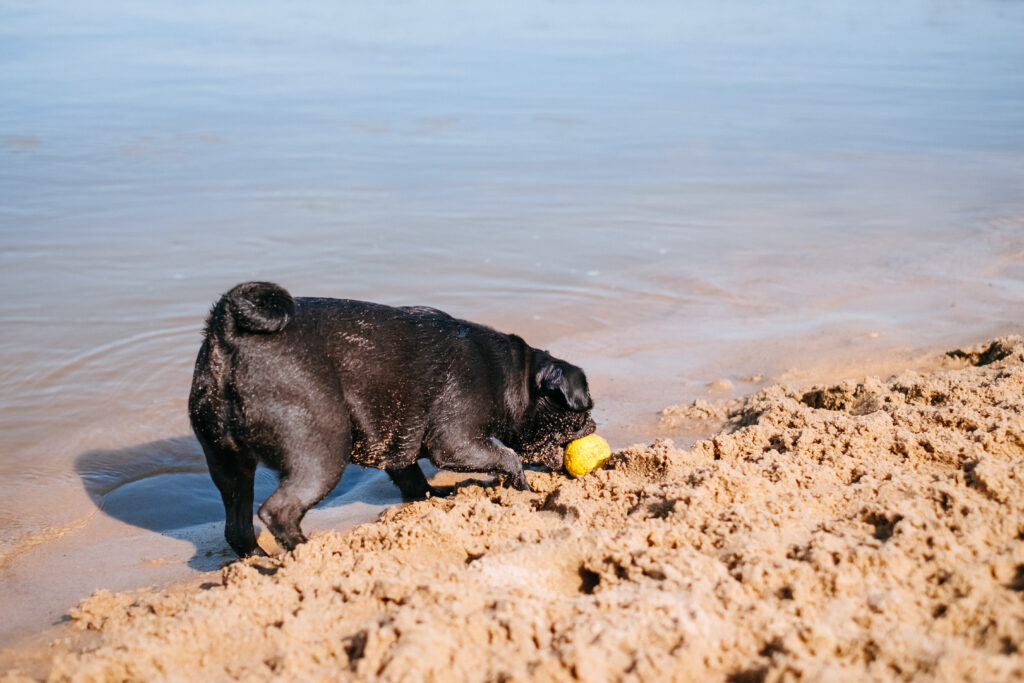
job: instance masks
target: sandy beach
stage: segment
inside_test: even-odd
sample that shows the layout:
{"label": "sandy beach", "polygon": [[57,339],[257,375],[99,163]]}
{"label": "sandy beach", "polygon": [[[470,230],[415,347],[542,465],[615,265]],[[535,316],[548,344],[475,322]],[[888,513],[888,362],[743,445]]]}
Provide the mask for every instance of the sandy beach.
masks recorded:
{"label": "sandy beach", "polygon": [[441,680],[728,680],[1013,680],[1024,675],[1024,339],[1010,337],[933,357],[930,369],[808,387],[772,385],[744,398],[667,407],[661,419],[718,430],[685,451],[666,439],[617,451],[604,469],[576,481],[558,473],[529,472],[536,493],[519,492],[476,480],[463,481],[453,496],[389,508],[378,520],[343,533],[323,531],[292,553],[236,562],[185,586],[119,593],[97,592],[73,609],[62,631],[2,656],[9,680]]}

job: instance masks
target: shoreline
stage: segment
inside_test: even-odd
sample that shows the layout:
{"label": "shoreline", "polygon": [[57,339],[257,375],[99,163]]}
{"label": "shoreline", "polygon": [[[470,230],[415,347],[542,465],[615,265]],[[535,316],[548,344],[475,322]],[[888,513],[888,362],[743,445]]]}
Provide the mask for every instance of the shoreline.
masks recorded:
{"label": "shoreline", "polygon": [[606,469],[576,481],[551,473],[529,472],[535,495],[467,482],[452,498],[389,507],[378,520],[346,531],[316,531],[308,544],[287,555],[239,562],[185,584],[125,593],[98,592],[70,611],[72,626],[29,637],[0,654],[0,665],[39,677],[50,667],[58,680],[98,677],[146,678],[170,660],[183,672],[214,666],[224,677],[325,676],[332,667],[356,679],[448,671],[464,677],[557,680],[593,675],[668,678],[682,671],[699,680],[750,675],[770,681],[788,672],[807,676],[896,678],[903,674],[997,679],[1024,673],[1024,626],[1014,617],[1024,605],[1024,528],[1011,528],[1024,507],[1024,340],[1008,337],[949,356],[934,356],[933,370],[793,390],[776,384],[741,399],[695,402],[666,410],[664,419],[723,422],[721,431],[683,451],[665,439],[618,450]]}
{"label": "shoreline", "polygon": [[[81,514],[57,529],[46,529],[35,535],[48,541],[29,548],[14,548],[1,563],[9,617],[0,628],[0,651],[54,624],[85,596],[98,589],[119,591],[191,581],[201,572],[215,570],[235,557],[223,540],[223,510],[217,492],[211,484],[194,437],[179,436],[178,426],[168,432],[165,418],[157,416],[146,443],[123,446],[124,437],[101,430],[75,461],[84,488],[71,492],[67,507]],[[683,395],[713,401],[754,391],[774,382],[828,382],[847,376],[890,373],[904,368],[933,369],[944,351],[964,340],[931,340],[926,345],[912,346],[901,335],[871,334],[860,328],[804,340],[800,357],[779,340],[730,347],[712,360],[707,349],[692,350],[704,361],[684,375],[685,381],[662,380],[655,390],[636,375],[639,368],[607,364],[607,358],[594,363],[592,387],[601,398],[597,406],[599,430],[616,449],[665,437],[685,446],[712,433],[714,424],[707,422],[676,427],[658,414],[671,400]],[[401,502],[396,489],[382,472],[350,466],[337,490],[306,516],[306,529],[345,529],[374,519],[387,507]],[[642,356],[646,375],[655,375],[676,356],[666,352]],[[575,337],[558,341],[553,349],[570,356],[587,342]],[[273,491],[273,477],[267,470],[257,477],[257,501]],[[113,480],[127,483],[112,493],[108,492]],[[62,568],[70,562],[77,570],[68,573]],[[693,359],[675,359],[689,368]],[[104,489],[90,490],[92,479]],[[84,517],[89,520],[83,528],[77,523]]]}

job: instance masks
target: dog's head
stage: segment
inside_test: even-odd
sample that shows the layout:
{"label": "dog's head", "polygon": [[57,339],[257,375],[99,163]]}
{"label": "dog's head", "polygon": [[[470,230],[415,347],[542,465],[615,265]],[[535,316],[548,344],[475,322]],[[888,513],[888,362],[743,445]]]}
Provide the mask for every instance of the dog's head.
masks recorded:
{"label": "dog's head", "polygon": [[520,456],[524,463],[542,465],[558,471],[563,468],[563,453],[565,445],[574,440],[593,433],[596,429],[596,424],[590,415],[593,404],[585,375],[582,369],[565,361],[553,357],[545,351],[532,350],[529,363],[530,391],[529,403],[516,432],[515,445],[509,444]]}

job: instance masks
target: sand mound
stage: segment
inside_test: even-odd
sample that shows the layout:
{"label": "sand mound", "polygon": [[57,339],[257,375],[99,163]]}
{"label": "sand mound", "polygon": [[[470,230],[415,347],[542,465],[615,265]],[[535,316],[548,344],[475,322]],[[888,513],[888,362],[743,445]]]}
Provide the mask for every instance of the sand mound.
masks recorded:
{"label": "sand mound", "polygon": [[100,631],[103,643],[91,652],[59,656],[53,663],[53,680],[237,678],[435,680],[844,680],[923,678],[992,681],[1024,675],[1024,341],[1009,338],[957,353],[964,368],[793,391],[776,385],[725,409],[699,407],[728,422],[724,431],[684,452],[666,441],[617,452],[606,469],[578,481],[540,472],[529,475],[537,494],[471,484],[451,498],[406,505],[346,534],[324,533],[286,557],[234,563],[202,591],[93,595],[71,613],[79,627]]}

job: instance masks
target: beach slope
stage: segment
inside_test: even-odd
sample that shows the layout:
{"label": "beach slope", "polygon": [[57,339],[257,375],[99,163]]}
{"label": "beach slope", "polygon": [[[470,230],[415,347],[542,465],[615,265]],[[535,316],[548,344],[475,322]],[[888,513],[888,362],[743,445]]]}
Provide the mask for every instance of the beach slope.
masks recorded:
{"label": "beach slope", "polygon": [[231,564],[217,578],[193,590],[97,593],[70,612],[75,626],[99,634],[90,651],[59,654],[52,663],[52,680],[266,679],[479,680],[900,680],[911,678],[990,681],[1024,677],[1024,341],[1013,337],[951,353],[940,370],[795,390],[777,385],[716,409],[725,425],[717,435],[682,451],[666,440],[618,451],[602,470],[580,480],[530,471],[535,494],[468,482],[454,496],[391,508],[376,522],[342,533],[321,533],[291,554]]}

